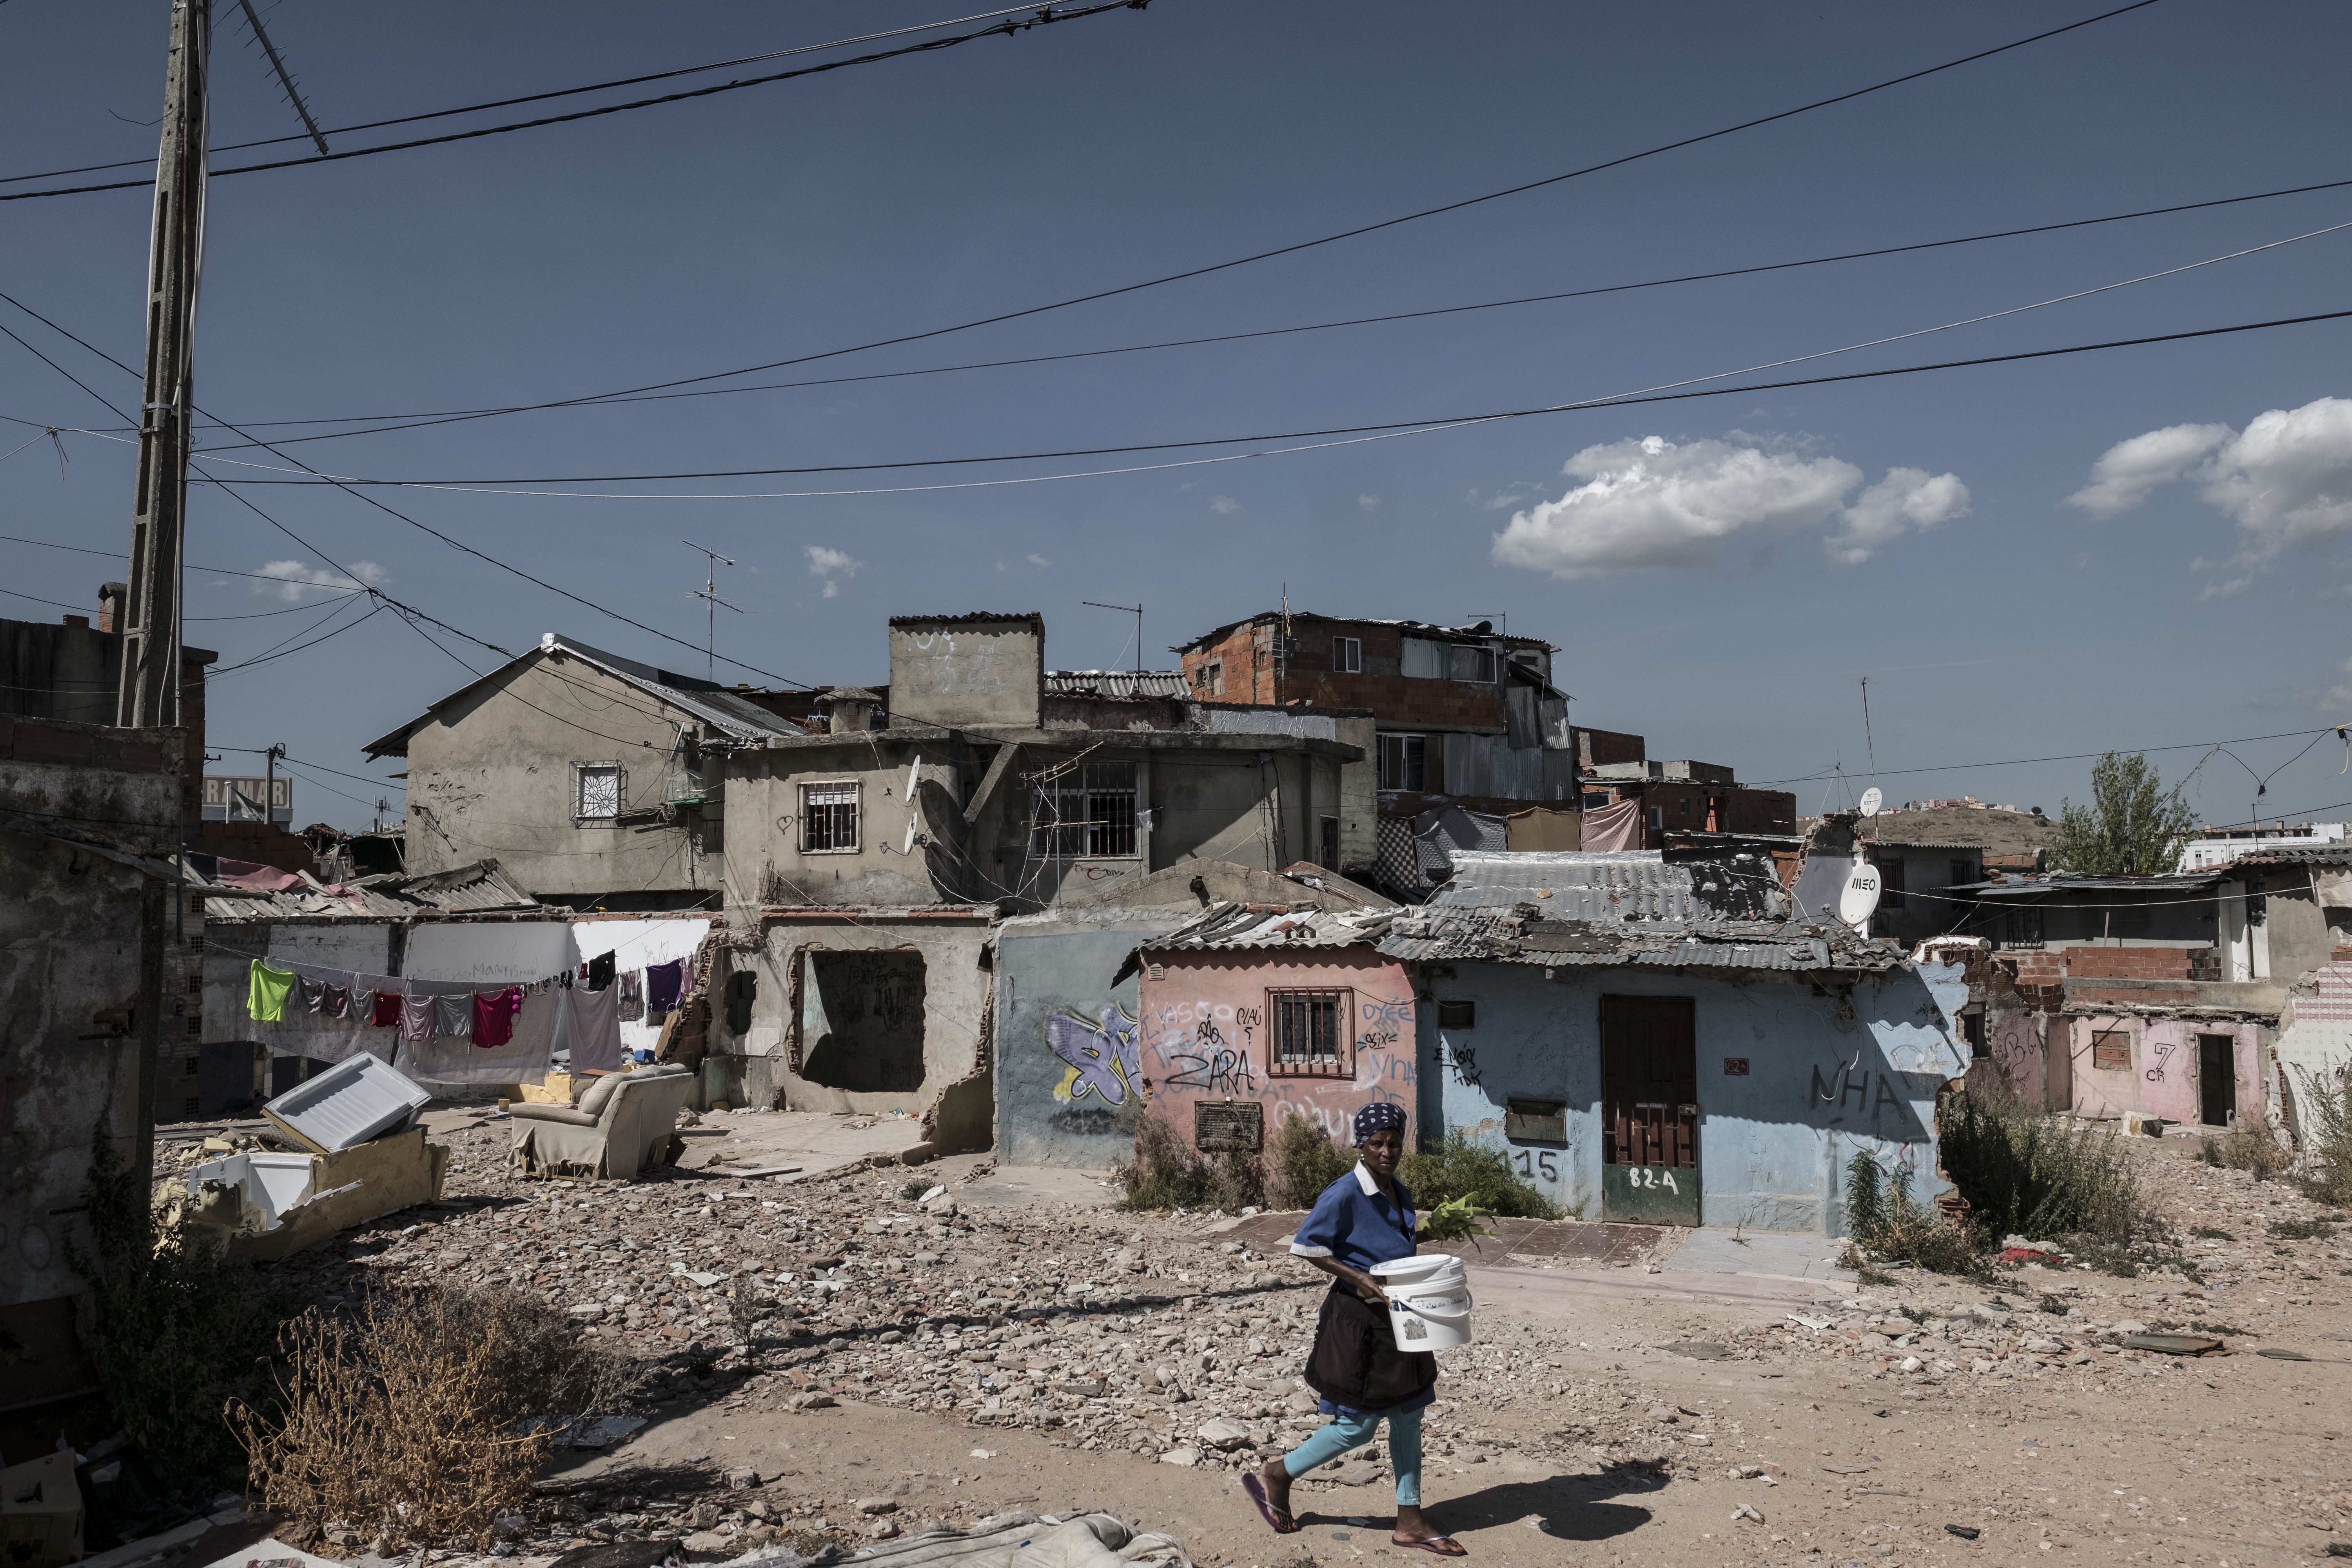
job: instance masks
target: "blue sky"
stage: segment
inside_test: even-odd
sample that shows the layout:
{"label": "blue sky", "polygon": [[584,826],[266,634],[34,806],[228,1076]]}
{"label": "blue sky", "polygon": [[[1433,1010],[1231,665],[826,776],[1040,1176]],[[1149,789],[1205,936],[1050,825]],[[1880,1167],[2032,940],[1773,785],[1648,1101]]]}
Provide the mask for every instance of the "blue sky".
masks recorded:
{"label": "blue sky", "polygon": [[[1954,764],[2266,736],[2205,763],[2191,794],[2214,821],[2244,817],[2262,773],[2264,813],[2352,803],[2344,745],[2308,735],[2352,710],[2352,321],[1937,374],[1529,418],[1207,466],[953,490],[902,489],[1170,462],[1235,449],[779,478],[509,488],[653,494],[900,489],[790,499],[640,500],[371,489],[383,503],[569,591],[699,647],[701,543],[727,552],[719,651],[804,683],[881,680],[887,614],[1041,609],[1057,668],[1132,663],[1132,620],[1080,603],[1143,601],[1152,664],[1182,637],[1271,605],[1444,621],[1493,614],[1555,643],[1577,720],[1794,787],[1810,812],[1875,763],[1893,799],[1961,794],[2050,808],[2086,793],[2086,762],[1961,769]],[[1119,286],[1557,174],[1938,63],[2099,9],[1402,5],[1158,0],[1099,17],[690,103],[407,153],[216,180],[198,340],[198,402],[233,422],[322,419],[541,402],[807,354]],[[891,372],[1267,328],[1664,278],[2352,178],[2341,78],[2352,15],[2336,5],[2161,4],[1850,103],[1537,191],[1202,279],[751,381]],[[1777,362],[2028,305],[2352,222],[2351,188],[2025,238],[1414,321],[1049,364],[536,413],[287,448],[341,475],[465,481],[877,463],[1426,419],[1585,399]],[[362,6],[280,0],[264,16],[327,128],[958,16],[913,3]],[[191,561],[272,578],[333,577],[328,557],[472,636],[518,650],[549,629],[688,671],[702,657],[510,576],[333,489],[255,486],[244,493],[317,548],[306,550],[212,487],[192,499]],[[153,155],[167,16],[163,0],[19,0],[0,9],[0,175]],[[2002,353],[2352,308],[2352,229],[1754,380]],[[387,613],[310,649],[219,679],[211,738],[377,778],[357,748],[469,678]],[[148,201],[126,191],[0,205],[0,288],[120,359],[138,363]],[[111,551],[127,542],[131,447],[73,433],[0,461],[0,533]],[[319,589],[208,571],[189,574],[189,639],[237,663],[331,613]],[[300,131],[230,5],[215,44],[215,145]],[[1,343],[0,445],[113,417],[12,342]],[[87,606],[113,567],[94,556],[0,541],[10,591]],[[136,382],[1,304],[0,321],[124,407]],[[363,822],[369,785],[312,772],[297,818]],[[47,620],[59,610],[16,597],[0,614]]]}

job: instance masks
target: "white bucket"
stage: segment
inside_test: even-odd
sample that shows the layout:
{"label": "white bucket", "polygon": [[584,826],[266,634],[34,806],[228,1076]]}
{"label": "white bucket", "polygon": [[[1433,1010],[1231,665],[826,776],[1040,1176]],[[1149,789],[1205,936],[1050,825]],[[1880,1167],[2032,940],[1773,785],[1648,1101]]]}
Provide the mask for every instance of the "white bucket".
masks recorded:
{"label": "white bucket", "polygon": [[1398,1349],[1408,1352],[1433,1351],[1459,1347],[1471,1342],[1470,1318],[1473,1303],[1465,1267],[1458,1258],[1433,1253],[1377,1264],[1370,1270],[1391,1296],[1391,1328]]}

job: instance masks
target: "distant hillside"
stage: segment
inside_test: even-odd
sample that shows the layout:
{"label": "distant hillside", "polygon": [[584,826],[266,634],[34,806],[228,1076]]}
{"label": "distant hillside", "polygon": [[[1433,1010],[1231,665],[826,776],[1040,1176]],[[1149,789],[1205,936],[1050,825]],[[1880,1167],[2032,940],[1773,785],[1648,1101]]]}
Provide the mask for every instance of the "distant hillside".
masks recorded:
{"label": "distant hillside", "polygon": [[[1862,825],[1864,837],[1923,843],[1946,843],[1978,847],[1994,854],[2015,854],[2052,847],[2059,837],[2055,822],[2026,814],[1958,807],[1930,810],[1885,812]],[[1809,817],[1801,826],[1801,832],[1818,819]]]}

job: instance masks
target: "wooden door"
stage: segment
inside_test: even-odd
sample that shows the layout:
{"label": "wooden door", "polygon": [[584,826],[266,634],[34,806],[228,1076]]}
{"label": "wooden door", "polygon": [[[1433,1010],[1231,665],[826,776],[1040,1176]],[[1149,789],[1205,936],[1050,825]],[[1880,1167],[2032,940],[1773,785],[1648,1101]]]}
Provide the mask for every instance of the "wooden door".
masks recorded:
{"label": "wooden door", "polygon": [[1601,998],[1602,1110],[1604,1145],[1603,1219],[1696,1226],[1700,1218],[1695,1001],[1686,997],[1605,996]]}

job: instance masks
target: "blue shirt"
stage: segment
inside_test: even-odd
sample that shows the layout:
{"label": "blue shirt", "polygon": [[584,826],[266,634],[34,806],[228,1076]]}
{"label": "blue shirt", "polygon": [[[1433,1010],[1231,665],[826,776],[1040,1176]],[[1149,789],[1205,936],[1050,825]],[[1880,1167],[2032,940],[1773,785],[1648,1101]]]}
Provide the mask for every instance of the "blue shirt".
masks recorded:
{"label": "blue shirt", "polygon": [[1351,1268],[1369,1271],[1374,1264],[1412,1257],[1417,1252],[1412,1194],[1401,1182],[1392,1182],[1398,1201],[1391,1201],[1360,1162],[1350,1173],[1337,1180],[1325,1190],[1296,1234],[1290,1251],[1299,1258],[1330,1258]]}

